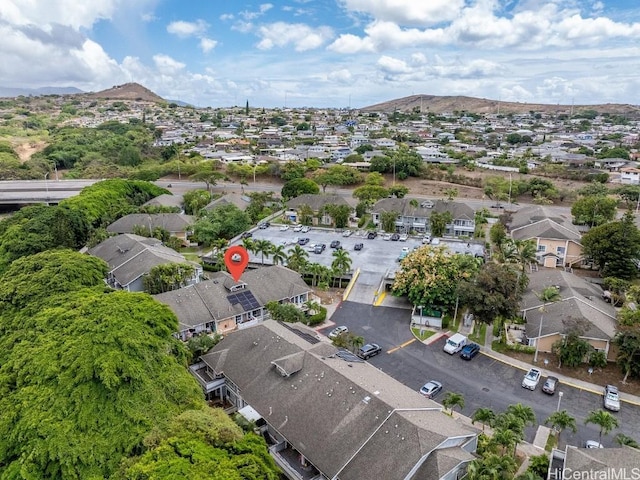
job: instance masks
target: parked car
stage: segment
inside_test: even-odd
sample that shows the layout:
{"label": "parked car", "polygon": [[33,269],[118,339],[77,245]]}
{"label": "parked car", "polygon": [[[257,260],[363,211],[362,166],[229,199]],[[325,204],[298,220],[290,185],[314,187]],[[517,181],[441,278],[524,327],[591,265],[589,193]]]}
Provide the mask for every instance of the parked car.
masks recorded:
{"label": "parked car", "polygon": [[377,233],[375,232],[369,232],[367,235],[367,239],[375,239],[377,237]]}
{"label": "parked car", "polygon": [[393,241],[398,241],[400,238],[400,234],[396,233],[392,234],[392,235],[390,240]]}
{"label": "parked car", "polygon": [[344,326],[339,326],[330,331],[328,338],[333,339],[345,333],[348,333],[348,327]]}
{"label": "parked car", "polygon": [[543,383],[542,391],[552,396],[555,392],[559,383],[559,379],[557,377],[553,376],[549,376],[546,380],[544,384]]}
{"label": "parked car", "polygon": [[385,234],[384,234],[382,238],[383,238],[383,240],[387,241],[391,240],[392,235],[388,233],[387,233]]}
{"label": "parked car", "polygon": [[439,381],[431,380],[421,387],[419,392],[427,398],[433,398],[442,391],[442,385]]}
{"label": "parked car", "polygon": [[605,409],[616,412],[620,411],[620,401],[619,392],[617,387],[612,385],[607,385],[604,390],[603,397],[603,405]]}
{"label": "parked car", "polygon": [[313,252],[316,254],[322,254],[325,249],[325,245],[323,244],[315,244]]}
{"label": "parked car", "polygon": [[282,231],[288,231],[289,229],[289,225],[282,225],[279,230]]}
{"label": "parked car", "polygon": [[463,347],[460,357],[465,360],[470,360],[477,355],[480,351],[480,347],[479,345],[475,343],[471,343]]}
{"label": "parked car", "polygon": [[343,237],[347,237],[351,236],[353,232],[350,230],[345,230],[342,235]]}
{"label": "parked car", "polygon": [[408,240],[408,235],[406,234],[401,234],[399,237],[399,241],[402,241],[403,242]]}
{"label": "parked car", "polygon": [[306,237],[301,237],[303,238],[299,238],[298,243],[300,245],[305,245],[309,243],[310,239]]}
{"label": "parked car", "polygon": [[380,353],[382,350],[378,344],[372,343],[371,344],[367,344],[360,348],[357,355],[361,358],[365,360]]}
{"label": "parked car", "polygon": [[241,234],[241,238],[243,239],[247,238],[251,238],[253,234],[252,233],[247,231],[248,232],[244,232]]}
{"label": "parked car", "polygon": [[303,227],[302,225],[295,225],[293,229],[294,232],[301,232]]}
{"label": "parked car", "polygon": [[340,241],[335,240],[330,243],[330,248],[337,248],[341,246]]}
{"label": "parked car", "polygon": [[364,244],[362,243],[356,243],[354,246],[354,250],[356,250],[358,251],[363,249]]}
{"label": "parked car", "polygon": [[425,235],[422,240],[422,243],[425,244],[429,244],[431,241],[431,236],[429,235]]}
{"label": "parked car", "polygon": [[440,239],[436,237],[437,238],[432,238],[430,243],[433,245],[440,245]]}
{"label": "parked car", "polygon": [[398,255],[397,260],[399,262],[401,262],[408,254],[408,252],[403,251]]}
{"label": "parked car", "polygon": [[259,229],[266,229],[270,227],[270,223],[268,222],[261,222],[263,223],[259,223],[258,226]]}
{"label": "parked car", "polygon": [[521,386],[528,389],[534,391],[537,386],[539,382],[541,375],[541,371],[535,368],[531,368],[524,377]]}
{"label": "parked car", "polygon": [[601,445],[598,441],[592,440],[587,440],[585,443],[585,448],[604,448],[602,444]]}
{"label": "parked car", "polygon": [[434,202],[430,200],[426,200],[422,202],[421,203],[421,207],[424,208],[433,208],[434,206]]}
{"label": "parked car", "polygon": [[303,227],[302,225],[301,232],[304,233],[308,233],[310,231],[310,227],[306,225],[304,225]]}
{"label": "parked car", "polygon": [[452,355],[459,352],[467,345],[468,341],[467,337],[460,333],[456,333],[447,339],[443,348],[444,351],[449,354]]}

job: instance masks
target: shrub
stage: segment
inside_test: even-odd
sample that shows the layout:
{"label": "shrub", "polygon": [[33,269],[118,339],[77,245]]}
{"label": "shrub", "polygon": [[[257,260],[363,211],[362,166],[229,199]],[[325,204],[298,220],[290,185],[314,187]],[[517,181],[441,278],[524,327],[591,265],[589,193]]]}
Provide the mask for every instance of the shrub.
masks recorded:
{"label": "shrub", "polygon": [[305,323],[309,326],[317,325],[325,321],[327,314],[327,309],[319,305],[317,308],[318,312],[313,315],[308,316]]}

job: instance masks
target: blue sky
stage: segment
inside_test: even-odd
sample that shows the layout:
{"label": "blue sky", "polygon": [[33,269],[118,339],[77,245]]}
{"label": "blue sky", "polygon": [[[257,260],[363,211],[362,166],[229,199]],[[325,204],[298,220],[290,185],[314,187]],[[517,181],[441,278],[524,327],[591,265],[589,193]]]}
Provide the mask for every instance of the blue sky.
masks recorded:
{"label": "blue sky", "polygon": [[561,104],[640,103],[640,2],[633,0],[274,0],[270,2],[203,0],[1,0],[0,15],[0,86],[13,87],[73,86],[90,92],[131,81],[139,82],[165,98],[190,102],[197,106],[223,107],[246,104],[263,107],[361,107],[413,94],[463,95],[509,101]]}

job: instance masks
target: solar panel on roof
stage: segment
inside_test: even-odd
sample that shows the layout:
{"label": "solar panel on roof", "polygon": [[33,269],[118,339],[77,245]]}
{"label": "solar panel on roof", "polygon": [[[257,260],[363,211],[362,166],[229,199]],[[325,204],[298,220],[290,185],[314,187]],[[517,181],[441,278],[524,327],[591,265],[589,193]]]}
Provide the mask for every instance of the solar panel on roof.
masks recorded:
{"label": "solar panel on roof", "polygon": [[339,350],[336,354],[338,357],[348,362],[354,362],[361,363],[364,361],[351,352],[344,350]]}
{"label": "solar panel on roof", "polygon": [[311,334],[304,332],[292,327],[284,322],[277,322],[279,323],[286,328],[300,337],[305,340],[309,343],[313,345],[319,343],[320,341],[319,339]]}
{"label": "solar panel on roof", "polygon": [[244,311],[250,311],[258,309],[261,305],[258,301],[250,291],[242,291],[242,292],[231,294],[227,296],[228,301],[233,305],[240,304]]}

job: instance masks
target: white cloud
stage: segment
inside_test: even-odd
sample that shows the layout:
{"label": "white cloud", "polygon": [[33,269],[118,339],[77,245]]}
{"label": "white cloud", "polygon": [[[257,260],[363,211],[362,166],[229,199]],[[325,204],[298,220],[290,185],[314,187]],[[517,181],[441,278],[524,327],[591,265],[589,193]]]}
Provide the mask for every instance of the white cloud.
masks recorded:
{"label": "white cloud", "polygon": [[411,71],[405,61],[391,57],[387,56],[382,56],[377,63],[381,70],[387,73],[395,74],[400,73],[408,73]]}
{"label": "white cloud", "polygon": [[367,14],[381,21],[388,21],[403,25],[430,25],[455,19],[465,4],[465,0],[339,0],[343,7],[348,10]]}
{"label": "white cloud", "polygon": [[71,0],[3,0],[0,4],[0,18],[12,24],[19,25],[25,25],[29,24],[42,25],[57,23],[75,28],[90,28],[98,19],[110,19],[118,9],[125,9],[128,5],[127,0],[96,0],[79,2]]}
{"label": "white cloud", "polygon": [[200,47],[204,54],[209,52],[217,46],[218,42],[214,40],[204,37],[200,39]]}
{"label": "white cloud", "polygon": [[256,48],[263,50],[268,50],[277,47],[284,47],[289,45],[293,45],[295,50],[299,52],[310,50],[320,47],[333,37],[333,30],[329,27],[322,26],[317,28],[312,28],[304,24],[291,24],[283,22],[269,23],[258,28],[257,33],[261,39]]}
{"label": "white cloud", "polygon": [[251,21],[263,15],[268,11],[273,8],[273,4],[269,3],[265,3],[260,5],[257,11],[249,11],[247,10],[239,12],[239,15],[247,21]]}
{"label": "white cloud", "polygon": [[327,79],[332,82],[335,82],[345,84],[349,84],[353,81],[353,76],[348,69],[341,69],[332,71],[327,75]]}
{"label": "white cloud", "polygon": [[169,75],[173,75],[181,71],[185,68],[185,64],[175,60],[167,55],[161,54],[157,54],[153,56],[153,60],[156,67],[160,73]]}
{"label": "white cloud", "polygon": [[195,36],[200,37],[206,32],[208,25],[204,20],[199,19],[195,22],[179,21],[175,21],[170,23],[167,27],[167,32],[175,35],[181,38],[186,38],[191,36]]}

